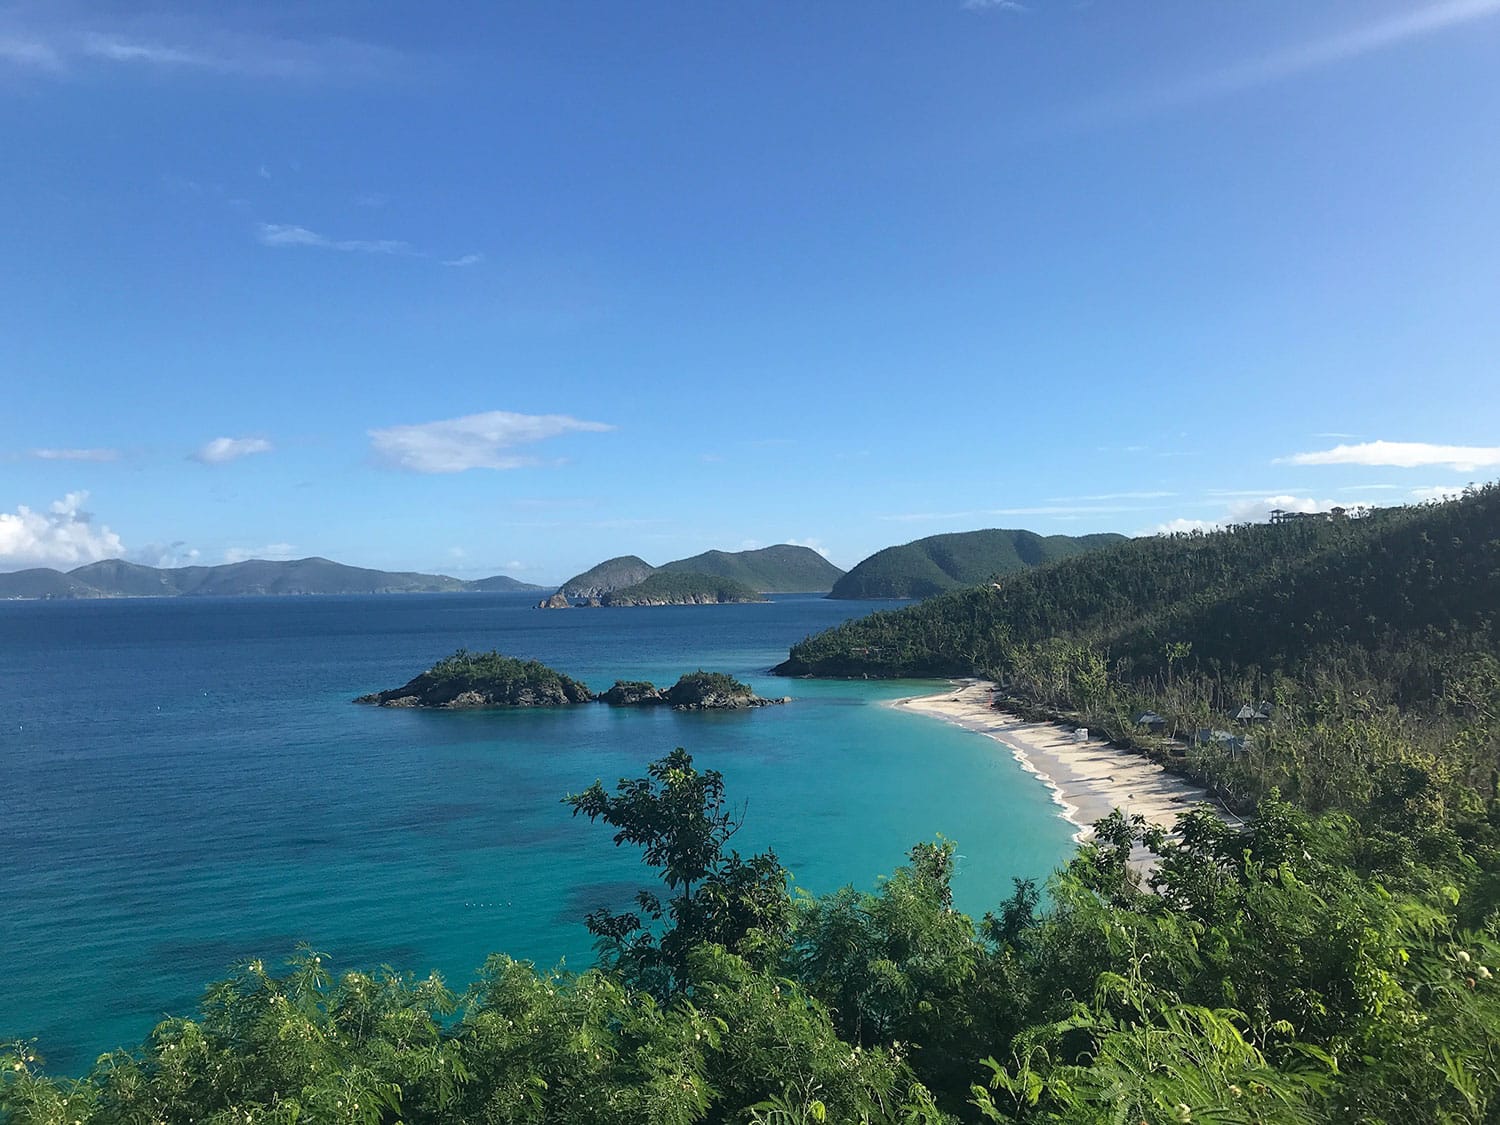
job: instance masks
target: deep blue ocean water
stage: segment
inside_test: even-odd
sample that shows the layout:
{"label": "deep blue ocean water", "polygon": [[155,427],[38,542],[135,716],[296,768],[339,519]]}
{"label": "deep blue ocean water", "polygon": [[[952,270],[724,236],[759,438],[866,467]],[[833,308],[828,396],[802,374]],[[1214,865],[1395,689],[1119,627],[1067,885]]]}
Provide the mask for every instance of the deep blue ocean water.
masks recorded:
{"label": "deep blue ocean water", "polygon": [[[533,594],[0,602],[0,1037],[36,1037],[53,1073],[81,1073],[103,1049],[137,1043],[163,1015],[191,1015],[204,985],[247,956],[283,957],[305,940],[332,954],[336,967],[390,965],[423,973],[435,967],[460,991],[490,951],[582,969],[594,956],[582,916],[600,904],[623,906],[645,880],[636,855],[614,849],[607,828],[572,819],[560,798],[601,778],[609,785],[679,744],[724,775],[730,796],[746,806],[740,851],[774,846],[799,886],[820,894],[848,883],[872,889],[914,842],[941,834],[959,843],[956,903],[977,916],[1009,893],[1011,877],[1044,877],[1070,852],[1070,830],[1045,790],[991,740],[880,704],[940,684],[788,681],[764,674],[801,637],[877,606],[787,595],[765,605],[539,612]],[[461,645],[541,660],[602,690],[618,677],[669,683],[695,668],[728,672],[793,704],[737,713],[680,713],[589,705],[557,710],[433,713],[353,706],[352,696],[400,684]]]}

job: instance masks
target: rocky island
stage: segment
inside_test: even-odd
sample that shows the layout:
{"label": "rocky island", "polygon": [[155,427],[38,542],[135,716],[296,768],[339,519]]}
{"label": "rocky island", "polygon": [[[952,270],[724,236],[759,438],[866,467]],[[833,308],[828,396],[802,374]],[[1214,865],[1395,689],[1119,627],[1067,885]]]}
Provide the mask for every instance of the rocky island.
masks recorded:
{"label": "rocky island", "polygon": [[523,661],[494,652],[472,653],[462,648],[400,687],[359,697],[354,702],[401,708],[472,709],[482,708],[560,706],[588,702],[596,698],[586,685],[537,661]]}
{"label": "rocky island", "polygon": [[700,671],[683,675],[671,688],[659,689],[650,681],[618,681],[599,697],[600,701],[616,706],[669,706],[675,710],[736,710],[790,702],[790,697],[768,699],[757,696],[749,686],[726,674]]}
{"label": "rocky island", "polygon": [[607,592],[598,601],[606,607],[756,603],[768,600],[750,586],[733,579],[691,572],[674,572],[662,570],[655,573],[635,585]]}
{"label": "rocky island", "polygon": [[453,710],[565,706],[597,700],[615,706],[667,706],[677,710],[737,710],[789,702],[790,698],[768,699],[757,696],[747,685],[724,673],[699,671],[683,675],[671,688],[659,689],[650,681],[619,681],[598,697],[585,684],[536,661],[523,661],[494,651],[474,653],[462,648],[400,687],[359,696],[353,702],[387,707]]}
{"label": "rocky island", "polygon": [[693,572],[678,572],[662,569],[652,573],[643,580],[629,586],[611,590],[585,598],[572,596],[561,590],[538,603],[539,608],[560,609],[578,606],[601,607],[621,607],[755,603],[768,601],[759,591],[737,580]]}

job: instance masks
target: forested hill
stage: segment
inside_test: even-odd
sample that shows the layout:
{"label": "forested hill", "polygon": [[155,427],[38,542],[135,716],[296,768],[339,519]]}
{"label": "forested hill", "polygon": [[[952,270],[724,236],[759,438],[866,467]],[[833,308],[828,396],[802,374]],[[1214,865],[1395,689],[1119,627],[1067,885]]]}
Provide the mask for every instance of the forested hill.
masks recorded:
{"label": "forested hill", "polygon": [[442,575],[382,571],[344,565],[317,557],[289,561],[253,560],[216,566],[157,568],[114,559],[89,564],[65,573],[47,568],[0,574],[0,598],[78,598],[205,595],[226,596],[281,594],[363,594],[386,593],[528,591],[542,589],[502,575],[471,582]]}
{"label": "forested hill", "polygon": [[558,592],[569,598],[591,598],[638,585],[657,572],[688,573],[730,580],[749,586],[755,593],[820,593],[830,590],[843,572],[810,548],[788,543],[764,548],[735,552],[713,550],[688,558],[670,561],[657,568],[635,555],[621,556],[604,561],[565,582]]}
{"label": "forested hill", "polygon": [[562,584],[558,592],[568,597],[598,597],[609,592],[638,584],[655,572],[656,568],[637,556],[628,555],[608,559],[575,576]]}
{"label": "forested hill", "polygon": [[1044,537],[1028,530],[988,529],[976,531],[938,535],[883,549],[856,565],[834,585],[829,597],[843,599],[885,599],[926,598],[954,588],[985,582],[992,578],[1123,541],[1125,536],[1109,533],[1078,536],[1057,535]]}
{"label": "forested hill", "polygon": [[663,564],[660,570],[690,572],[735,580],[760,592],[797,593],[830,591],[845,573],[809,547],[787,544],[779,545],[733,553],[714,550],[692,557]]}
{"label": "forested hill", "polygon": [[1008,577],[999,584],[951,592],[919,605],[877,613],[796,644],[779,670],[786,674],[901,676],[989,673],[1003,678],[1034,657],[1038,647],[1068,642],[1097,651],[1135,682],[1191,671],[1218,677],[1262,673],[1302,677],[1335,671],[1376,681],[1395,698],[1414,702],[1438,688],[1441,668],[1465,653],[1496,653],[1500,620],[1500,487],[1490,485],[1454,502],[1380,510],[1358,520],[1301,520],[1279,525],[1247,525],[1216,533],[1138,539]]}

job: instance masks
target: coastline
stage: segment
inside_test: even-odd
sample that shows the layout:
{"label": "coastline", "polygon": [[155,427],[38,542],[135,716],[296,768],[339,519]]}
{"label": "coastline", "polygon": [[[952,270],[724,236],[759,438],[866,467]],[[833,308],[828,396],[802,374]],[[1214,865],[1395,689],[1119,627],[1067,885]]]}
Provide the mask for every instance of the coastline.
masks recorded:
{"label": "coastline", "polygon": [[[1126,815],[1141,814],[1147,822],[1172,827],[1177,815],[1200,803],[1213,801],[1207,791],[1171,773],[1145,757],[1116,749],[1102,738],[1092,737],[1082,742],[1075,741],[1073,728],[1059,723],[1032,722],[990,706],[995,684],[968,678],[939,693],[893,700],[889,706],[938,718],[996,740],[1009,751],[1021,766],[1049,789],[1062,817],[1075,827],[1074,840],[1082,844],[1093,835],[1092,825],[1119,807]],[[1139,846],[1131,861],[1138,867],[1150,866],[1153,856]]]}

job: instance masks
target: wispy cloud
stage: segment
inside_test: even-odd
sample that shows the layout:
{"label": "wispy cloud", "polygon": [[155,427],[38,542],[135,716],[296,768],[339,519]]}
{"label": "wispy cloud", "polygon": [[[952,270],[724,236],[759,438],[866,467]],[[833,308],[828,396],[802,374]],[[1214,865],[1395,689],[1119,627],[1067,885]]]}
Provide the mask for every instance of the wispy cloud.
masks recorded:
{"label": "wispy cloud", "polygon": [[125,75],[133,72],[210,74],[245,78],[310,81],[368,79],[395,72],[405,61],[400,51],[346,38],[281,36],[184,15],[97,16],[85,27],[76,19],[62,19],[42,4],[25,9],[0,13],[0,63],[60,78],[108,68]]}
{"label": "wispy cloud", "polygon": [[406,241],[386,239],[334,239],[297,225],[260,223],[257,230],[257,238],[264,245],[272,247],[308,247],[348,252],[384,254],[408,254],[413,251]]}
{"label": "wispy cloud", "polygon": [[812,550],[826,559],[830,556],[828,550],[819,539],[815,538],[800,539],[796,538],[787,538],[784,542],[790,545],[805,547]]}
{"label": "wispy cloud", "polygon": [[999,516],[1052,516],[1061,517],[1098,514],[1113,514],[1151,510],[1135,506],[1065,505],[984,509],[962,511],[889,514],[878,516],[881,520],[899,522],[929,522],[982,519]]}
{"label": "wispy cloud", "polygon": [[35,459],[89,462],[112,462],[120,457],[119,451],[108,448],[39,448],[31,451],[30,455]]}
{"label": "wispy cloud", "polygon": [[223,464],[246,456],[273,451],[273,444],[264,438],[254,437],[218,437],[207,442],[191,455],[191,459],[204,464]]}
{"label": "wispy cloud", "polygon": [[14,512],[0,512],[0,569],[9,570],[43,566],[70,567],[122,555],[126,552],[120,537],[104,525],[94,526],[91,514],[82,508],[90,493],[77,490],[54,502],[44,511],[37,511],[20,504]]}
{"label": "wispy cloud", "polygon": [[1297,453],[1277,459],[1277,463],[1306,466],[1338,464],[1408,468],[1431,466],[1445,466],[1455,471],[1466,472],[1500,465],[1500,447],[1459,446],[1416,442],[1393,442],[1381,440],[1350,445],[1342,444],[1327,450]]}
{"label": "wispy cloud", "polygon": [[1280,494],[1240,500],[1230,505],[1221,517],[1210,519],[1177,518],[1144,530],[1139,534],[1155,534],[1211,530],[1235,524],[1262,523],[1268,520],[1273,510],[1307,513],[1327,512],[1336,507],[1355,507],[1351,501],[1322,500],[1290,494]]}
{"label": "wispy cloud", "polygon": [[538,458],[514,452],[515,448],[573,432],[605,432],[615,428],[609,424],[582,420],[562,414],[530,415],[497,410],[441,421],[368,430],[377,459],[392,467],[428,474],[453,473],[479,468],[505,470],[539,465]]}
{"label": "wispy cloud", "polygon": [[1074,115],[1080,122],[1127,118],[1220,98],[1281,81],[1483,20],[1500,14],[1500,0],[1446,0],[1440,3],[1425,5],[1326,37],[1293,45],[1132,96],[1118,96],[1091,106]]}
{"label": "wispy cloud", "polygon": [[291,543],[274,543],[257,547],[241,547],[233,546],[226,549],[224,553],[224,563],[231,564],[254,560],[283,561],[293,558],[297,548]]}
{"label": "wispy cloud", "polygon": [[1447,500],[1457,499],[1463,495],[1466,485],[1439,485],[1418,487],[1409,490],[1409,496],[1416,501]]}
{"label": "wispy cloud", "polygon": [[455,258],[442,260],[441,265],[452,267],[470,267],[481,263],[485,260],[483,253],[469,253]]}
{"label": "wispy cloud", "polygon": [[1030,6],[1017,0],[962,0],[961,6],[964,10],[980,12],[1004,12],[1020,14],[1030,12]]}
{"label": "wispy cloud", "polygon": [[1138,500],[1168,498],[1178,494],[1170,491],[1132,491],[1100,494],[1064,497],[1055,497],[1047,498],[1047,502],[1055,503],[1125,500]]}

